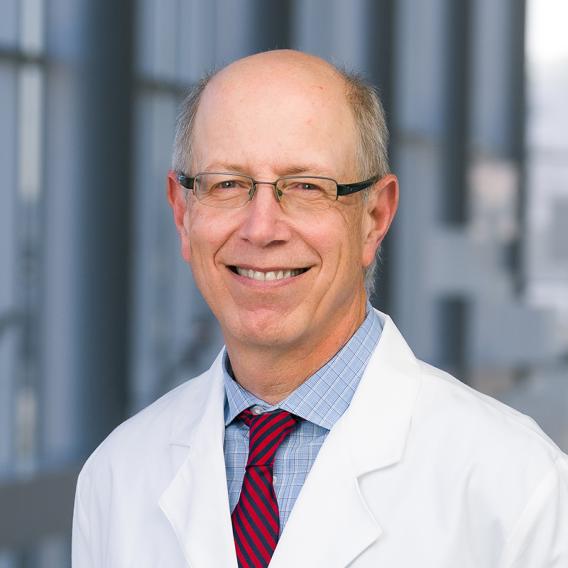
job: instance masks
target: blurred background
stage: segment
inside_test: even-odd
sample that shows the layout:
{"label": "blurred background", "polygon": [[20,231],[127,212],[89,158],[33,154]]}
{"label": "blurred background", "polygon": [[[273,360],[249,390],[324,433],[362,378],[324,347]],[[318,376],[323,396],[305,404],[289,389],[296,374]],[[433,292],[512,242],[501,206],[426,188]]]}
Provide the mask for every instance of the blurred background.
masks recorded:
{"label": "blurred background", "polygon": [[207,368],[222,342],[219,331],[179,255],[177,238],[165,198],[165,184],[177,108],[185,92],[203,72],[255,51],[293,46],[361,72],[380,87],[391,131],[392,170],[401,178],[402,198],[399,214],[385,247],[374,304],[392,315],[418,356],[534,417],[563,450],[568,450],[568,65],[568,4],[561,0],[11,0],[0,0],[0,455],[0,568],[69,567],[71,513],[76,475],[84,459],[114,426],[183,380]]}

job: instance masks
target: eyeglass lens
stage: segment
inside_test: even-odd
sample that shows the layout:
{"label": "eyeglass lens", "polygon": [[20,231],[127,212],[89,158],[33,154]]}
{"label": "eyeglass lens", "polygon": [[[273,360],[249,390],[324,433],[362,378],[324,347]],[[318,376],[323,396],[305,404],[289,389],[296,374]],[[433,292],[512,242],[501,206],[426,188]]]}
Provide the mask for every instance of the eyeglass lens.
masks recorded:
{"label": "eyeglass lens", "polygon": [[259,186],[267,184],[275,187],[275,196],[287,208],[299,208],[318,209],[328,207],[337,197],[337,183],[331,179],[307,176],[289,177],[279,178],[275,183],[267,182],[255,182],[251,177],[222,173],[204,173],[196,175],[194,185],[194,191],[198,200],[207,205],[222,208],[235,208],[244,206],[254,195]]}

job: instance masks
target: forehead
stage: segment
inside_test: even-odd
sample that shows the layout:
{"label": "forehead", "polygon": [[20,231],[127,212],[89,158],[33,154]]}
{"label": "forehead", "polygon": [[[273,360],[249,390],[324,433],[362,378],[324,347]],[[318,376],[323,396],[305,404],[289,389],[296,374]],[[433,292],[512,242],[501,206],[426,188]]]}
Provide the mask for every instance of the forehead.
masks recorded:
{"label": "forehead", "polygon": [[269,169],[295,167],[302,163],[319,164],[323,173],[349,174],[355,163],[357,138],[354,118],[347,98],[344,80],[336,71],[323,65],[301,64],[297,62],[271,60],[231,66],[214,78],[204,91],[196,117],[193,139],[194,156],[200,168],[216,163],[236,163],[254,169]]}

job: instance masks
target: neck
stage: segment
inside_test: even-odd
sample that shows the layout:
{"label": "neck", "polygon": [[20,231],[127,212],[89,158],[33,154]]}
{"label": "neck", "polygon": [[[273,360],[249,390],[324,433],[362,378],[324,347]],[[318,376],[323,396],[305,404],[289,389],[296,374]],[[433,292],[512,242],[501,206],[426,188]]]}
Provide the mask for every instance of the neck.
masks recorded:
{"label": "neck", "polygon": [[365,319],[365,300],[334,326],[320,330],[316,339],[298,341],[296,345],[280,346],[265,346],[249,345],[226,339],[227,350],[235,378],[240,385],[260,399],[270,404],[276,404],[283,400],[332,358],[350,339]]}

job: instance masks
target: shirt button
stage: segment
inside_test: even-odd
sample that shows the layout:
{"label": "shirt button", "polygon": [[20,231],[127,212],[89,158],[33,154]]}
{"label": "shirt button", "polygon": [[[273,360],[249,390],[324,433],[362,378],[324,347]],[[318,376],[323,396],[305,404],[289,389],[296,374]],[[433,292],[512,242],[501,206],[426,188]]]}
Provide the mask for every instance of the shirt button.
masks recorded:
{"label": "shirt button", "polygon": [[256,405],[251,408],[252,413],[256,415],[259,415],[263,413],[264,411],[264,409],[260,406]]}

